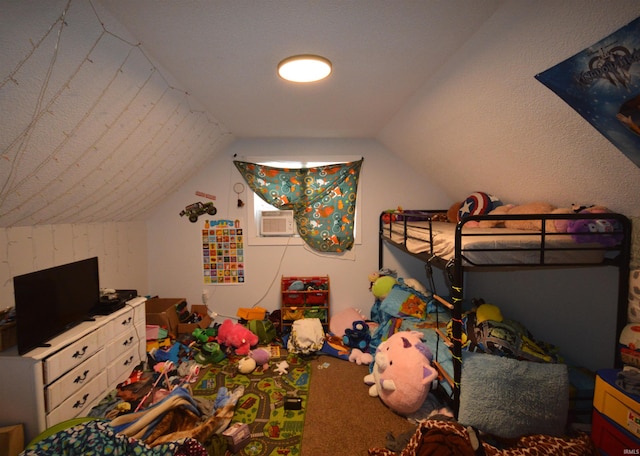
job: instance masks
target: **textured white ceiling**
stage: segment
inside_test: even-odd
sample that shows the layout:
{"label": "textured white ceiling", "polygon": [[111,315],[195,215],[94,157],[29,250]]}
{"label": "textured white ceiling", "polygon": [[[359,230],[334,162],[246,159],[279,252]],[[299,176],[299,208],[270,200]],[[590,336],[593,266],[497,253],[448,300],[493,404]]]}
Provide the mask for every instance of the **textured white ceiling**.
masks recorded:
{"label": "textured white ceiling", "polygon": [[[0,0],[0,109],[4,115],[0,130],[0,226],[138,220],[194,174],[203,165],[237,137],[373,137],[427,79],[491,15],[501,0],[465,1],[401,1],[371,0],[285,1],[53,0],[45,2]],[[326,81],[303,86],[278,79],[275,66],[283,58],[296,53],[320,53],[333,61],[333,75]]]}
{"label": "textured white ceiling", "polygon": [[[242,1],[100,0],[133,34],[147,51],[165,67],[237,137],[373,137],[424,82],[480,27],[501,2],[494,0],[432,0],[412,1],[364,0],[294,0]],[[276,75],[276,64],[284,58],[301,53],[321,54],[333,62],[333,73],[328,80],[308,85],[287,83]]]}

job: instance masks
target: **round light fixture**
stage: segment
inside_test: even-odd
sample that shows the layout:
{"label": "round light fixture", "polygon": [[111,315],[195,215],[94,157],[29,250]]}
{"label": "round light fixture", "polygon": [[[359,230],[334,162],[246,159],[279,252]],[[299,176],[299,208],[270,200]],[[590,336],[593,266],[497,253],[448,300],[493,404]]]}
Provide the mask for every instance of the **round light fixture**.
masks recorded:
{"label": "round light fixture", "polygon": [[323,57],[315,55],[296,55],[282,60],[278,65],[278,72],[279,76],[286,80],[294,82],[314,82],[325,78],[331,74],[332,68],[331,62],[327,59]]}

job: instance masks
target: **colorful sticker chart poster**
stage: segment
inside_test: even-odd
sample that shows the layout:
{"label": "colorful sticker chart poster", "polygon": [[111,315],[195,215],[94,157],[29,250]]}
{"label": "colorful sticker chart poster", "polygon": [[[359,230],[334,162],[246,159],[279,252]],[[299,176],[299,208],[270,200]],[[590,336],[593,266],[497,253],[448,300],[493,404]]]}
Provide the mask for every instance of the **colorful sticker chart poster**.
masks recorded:
{"label": "colorful sticker chart poster", "polygon": [[245,280],[244,253],[244,236],[243,231],[238,220],[207,220],[202,231],[203,265],[204,284],[232,285],[243,284]]}
{"label": "colorful sticker chart poster", "polygon": [[631,160],[636,166],[640,167],[640,17],[588,48],[534,77],[540,81],[568,104]]}

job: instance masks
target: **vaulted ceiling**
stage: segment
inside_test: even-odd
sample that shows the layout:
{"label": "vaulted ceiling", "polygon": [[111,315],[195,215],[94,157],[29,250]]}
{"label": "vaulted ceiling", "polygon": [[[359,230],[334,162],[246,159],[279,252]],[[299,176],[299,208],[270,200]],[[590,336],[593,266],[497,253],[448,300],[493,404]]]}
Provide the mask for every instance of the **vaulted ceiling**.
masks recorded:
{"label": "vaulted ceiling", "polygon": [[[238,137],[319,138],[373,138],[412,95],[492,14],[501,0],[392,2],[384,0],[348,1],[279,0],[275,1],[61,0],[47,2],[3,0],[0,4],[1,69],[0,104],[3,120],[0,126],[0,226],[129,220],[140,217],[194,174],[200,166]],[[333,73],[328,80],[307,85],[287,83],[276,75],[276,64],[285,57],[299,53],[318,53],[333,61]]]}

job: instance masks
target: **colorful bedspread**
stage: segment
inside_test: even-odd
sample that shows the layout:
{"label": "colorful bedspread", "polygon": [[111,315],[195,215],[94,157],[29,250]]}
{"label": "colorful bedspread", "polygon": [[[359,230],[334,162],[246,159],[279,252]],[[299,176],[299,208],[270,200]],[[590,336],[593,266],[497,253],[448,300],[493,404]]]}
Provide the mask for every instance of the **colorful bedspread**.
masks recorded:
{"label": "colorful bedspread", "polygon": [[189,438],[174,442],[168,442],[152,447],[137,439],[118,434],[114,430],[106,421],[98,420],[93,420],[73,426],[65,430],[60,431],[36,443],[23,452],[23,456],[73,456],[77,455],[98,456],[110,454],[146,456],[208,456],[207,450],[196,440]]}

